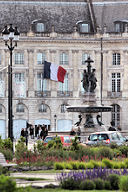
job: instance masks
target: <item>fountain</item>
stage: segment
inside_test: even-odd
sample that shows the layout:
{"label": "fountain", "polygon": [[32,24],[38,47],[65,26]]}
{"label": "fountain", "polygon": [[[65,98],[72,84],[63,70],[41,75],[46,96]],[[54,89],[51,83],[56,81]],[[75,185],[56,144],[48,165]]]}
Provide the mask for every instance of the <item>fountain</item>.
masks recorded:
{"label": "fountain", "polygon": [[[90,59],[90,57],[88,57],[88,58],[85,62],[87,63],[87,70],[84,70],[83,77],[83,78],[81,81],[83,85],[84,91],[85,91],[82,98],[82,105],[71,106],[67,106],[67,111],[70,112],[75,112],[79,113],[78,117],[79,119],[80,120],[73,125],[79,127],[80,126],[81,127],[81,131],[85,133],[86,132],[91,132],[107,130],[106,126],[103,124],[101,120],[100,121],[101,115],[98,113],[106,112],[110,112],[112,109],[112,107],[110,106],[97,105],[96,102],[96,98],[95,91],[97,84],[97,80],[95,76],[95,69],[92,69],[91,63],[94,61]],[[102,130],[101,128],[102,126]]]}

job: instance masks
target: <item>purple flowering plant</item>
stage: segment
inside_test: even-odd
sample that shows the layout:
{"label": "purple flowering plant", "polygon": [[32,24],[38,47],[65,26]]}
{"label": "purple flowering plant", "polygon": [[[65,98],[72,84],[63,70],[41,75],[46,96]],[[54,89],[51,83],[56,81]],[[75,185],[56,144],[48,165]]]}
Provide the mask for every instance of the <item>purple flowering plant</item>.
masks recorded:
{"label": "purple flowering plant", "polygon": [[62,172],[62,173],[57,175],[57,180],[62,183],[62,182],[71,178],[76,181],[81,181],[87,179],[93,180],[97,178],[100,178],[106,180],[109,175],[112,174],[116,174],[120,176],[123,175],[128,175],[128,170],[124,168],[124,169],[117,170],[111,169],[103,168],[99,167],[101,168],[88,169],[80,171],[74,171],[66,172],[68,173]]}

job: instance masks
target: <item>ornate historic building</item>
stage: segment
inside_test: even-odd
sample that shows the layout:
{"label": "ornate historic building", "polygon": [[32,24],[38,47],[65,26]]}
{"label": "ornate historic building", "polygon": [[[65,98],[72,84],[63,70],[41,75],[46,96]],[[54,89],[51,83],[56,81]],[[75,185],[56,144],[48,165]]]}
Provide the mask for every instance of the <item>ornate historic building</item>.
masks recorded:
{"label": "ornate historic building", "polygon": [[[128,131],[128,120],[127,116],[128,104],[128,19],[128,1],[124,0],[123,1],[113,0],[108,1],[96,0],[93,1],[89,0],[60,0],[24,0],[20,1],[8,0],[4,1],[0,0],[0,89],[0,133],[3,138],[7,136],[8,116],[8,76],[9,52],[3,41],[2,32],[4,26],[11,23],[20,30],[20,40],[13,52],[12,70],[13,82],[13,133],[15,138],[19,138],[21,128],[26,127],[26,121],[34,125],[40,124],[44,124],[48,126],[49,130],[54,131],[69,131],[74,123],[78,120],[78,114],[65,112],[66,105],[74,105],[82,103],[82,96],[84,91],[81,80],[82,80],[83,70],[87,68],[85,61],[89,55],[94,61],[92,67],[96,69],[97,85],[96,92],[97,104],[106,105],[113,105],[112,115],[110,112],[102,114],[102,119],[105,124],[109,126],[111,120],[115,120],[115,125],[121,127],[123,131]],[[43,79],[43,64],[44,60],[63,66],[67,71],[64,83],[55,82],[50,80]]]}

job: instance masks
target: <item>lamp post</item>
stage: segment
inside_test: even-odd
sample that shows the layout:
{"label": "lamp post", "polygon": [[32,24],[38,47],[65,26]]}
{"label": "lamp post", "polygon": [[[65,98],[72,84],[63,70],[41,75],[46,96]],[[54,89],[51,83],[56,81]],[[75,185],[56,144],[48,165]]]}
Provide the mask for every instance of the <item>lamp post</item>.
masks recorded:
{"label": "lamp post", "polygon": [[54,117],[55,123],[55,132],[56,130],[56,125],[57,115],[55,113]]}
{"label": "lamp post", "polygon": [[17,27],[13,28],[12,24],[10,24],[10,27],[5,26],[4,30],[2,31],[3,39],[5,42],[5,46],[7,46],[9,50],[10,54],[10,63],[8,65],[8,136],[12,141],[13,143],[13,111],[12,107],[13,109],[12,100],[12,56],[14,48],[17,46],[17,41],[19,40],[19,36],[20,34],[17,29]]}

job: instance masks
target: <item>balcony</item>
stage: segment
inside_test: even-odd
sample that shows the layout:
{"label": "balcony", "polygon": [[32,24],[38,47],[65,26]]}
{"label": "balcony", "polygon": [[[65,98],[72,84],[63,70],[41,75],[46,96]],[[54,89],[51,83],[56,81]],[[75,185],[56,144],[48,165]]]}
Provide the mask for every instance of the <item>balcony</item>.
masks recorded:
{"label": "balcony", "polygon": [[35,91],[35,97],[50,97],[51,96],[51,92],[49,91],[42,91],[44,92],[40,91]]}
{"label": "balcony", "polygon": [[60,97],[69,97],[73,96],[73,92],[71,91],[57,91],[57,96]]}
{"label": "balcony", "polygon": [[108,97],[111,98],[118,98],[122,97],[122,92],[112,92],[108,91],[107,94]]}

